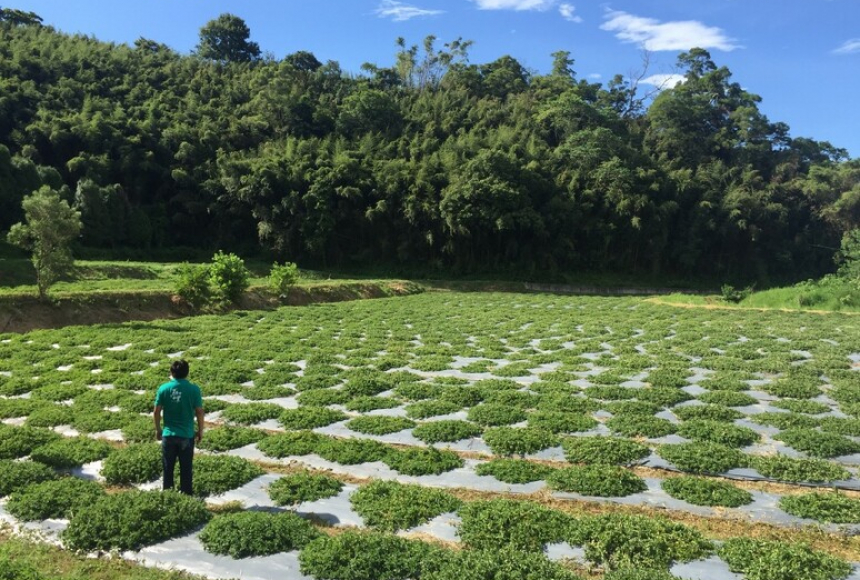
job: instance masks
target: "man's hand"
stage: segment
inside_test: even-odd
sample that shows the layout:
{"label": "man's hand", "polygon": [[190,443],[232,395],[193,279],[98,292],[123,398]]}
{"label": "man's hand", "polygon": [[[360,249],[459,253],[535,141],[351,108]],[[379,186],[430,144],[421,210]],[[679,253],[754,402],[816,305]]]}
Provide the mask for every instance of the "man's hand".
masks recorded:
{"label": "man's hand", "polygon": [[159,428],[157,431],[156,429],[156,440],[158,441],[162,441],[162,432]]}
{"label": "man's hand", "polygon": [[197,431],[195,439],[196,439],[196,443],[199,444],[202,440],[203,434],[202,430],[198,431]]}

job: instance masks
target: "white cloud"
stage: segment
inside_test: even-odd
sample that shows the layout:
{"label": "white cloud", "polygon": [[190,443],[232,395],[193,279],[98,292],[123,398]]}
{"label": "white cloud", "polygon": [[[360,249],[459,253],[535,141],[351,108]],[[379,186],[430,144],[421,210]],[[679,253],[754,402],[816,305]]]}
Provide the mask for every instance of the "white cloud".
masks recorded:
{"label": "white cloud", "polygon": [[849,54],[856,53],[860,52],[860,38],[854,38],[856,39],[851,39],[844,42],[843,45],[833,51],[834,54]]}
{"label": "white cloud", "polygon": [[437,15],[444,13],[442,10],[435,10],[423,9],[394,0],[383,0],[375,12],[381,18],[386,18],[390,17],[394,21],[406,21],[418,17],[423,17]]}
{"label": "white cloud", "polygon": [[583,21],[581,17],[575,14],[575,7],[571,4],[565,3],[559,4],[559,12],[565,20],[577,23],[581,23]]}
{"label": "white cloud", "polygon": [[651,85],[656,87],[660,90],[672,88],[685,81],[685,76],[678,74],[655,74],[638,81],[642,84]]}
{"label": "white cloud", "polygon": [[588,75],[588,78],[596,80],[598,80],[602,78],[602,74],[598,73],[592,73]]}
{"label": "white cloud", "polygon": [[617,38],[626,43],[635,43],[647,50],[656,51],[666,51],[687,50],[694,47],[731,51],[740,47],[733,39],[727,36],[721,28],[709,27],[698,21],[673,21],[663,23],[655,19],[636,16],[620,11],[607,11],[607,20],[600,28],[614,33]]}
{"label": "white cloud", "polygon": [[538,10],[542,11],[553,7],[557,2],[557,0],[473,0],[481,10],[512,10],[519,11]]}

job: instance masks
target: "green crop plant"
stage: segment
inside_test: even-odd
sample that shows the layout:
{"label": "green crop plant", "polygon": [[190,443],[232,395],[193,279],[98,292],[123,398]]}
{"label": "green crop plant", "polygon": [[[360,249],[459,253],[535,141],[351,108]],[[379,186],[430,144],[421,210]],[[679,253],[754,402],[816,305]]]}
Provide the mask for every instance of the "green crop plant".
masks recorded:
{"label": "green crop plant", "polygon": [[773,436],[778,439],[797,450],[802,451],[815,458],[827,458],[857,453],[860,449],[860,444],[852,440],[835,433],[824,432],[811,429],[787,429]]}
{"label": "green crop plant", "polygon": [[461,501],[443,491],[430,489],[417,485],[383,481],[375,481],[362,487],[350,496],[350,502],[354,511],[360,515],[368,526],[384,531],[393,532],[418,526],[443,513],[456,511],[461,505]]}
{"label": "green crop plant", "polygon": [[533,453],[558,445],[560,441],[558,437],[551,432],[540,429],[530,428],[495,427],[486,430],[483,435],[484,442],[490,447],[494,454],[505,456],[517,455],[522,456]]}
{"label": "green crop plant", "polygon": [[100,473],[110,485],[127,485],[145,483],[157,479],[162,473],[162,463],[161,446],[155,443],[142,443],[140,444],[133,444],[113,452],[105,459]]}
{"label": "green crop plant", "polygon": [[106,495],[74,513],[67,528],[61,537],[65,545],[71,549],[87,551],[134,550],[187,533],[208,520],[210,515],[203,501],[175,492],[133,490],[125,492]]}
{"label": "green crop plant", "polygon": [[683,423],[678,430],[678,435],[696,441],[705,441],[722,444],[731,447],[743,447],[751,445],[760,439],[760,435],[752,429],[718,421],[694,419]]}
{"label": "green crop plant", "polygon": [[648,487],[643,480],[630,471],[618,466],[594,464],[592,465],[579,465],[555,470],[547,479],[548,485],[554,490],[577,493],[581,495],[601,497],[622,497],[645,491]]}
{"label": "green crop plant", "polygon": [[526,412],[519,408],[496,404],[483,403],[470,409],[467,416],[469,420],[484,426],[493,426],[510,425],[525,420],[527,416]]}
{"label": "green crop plant", "polygon": [[463,466],[463,460],[455,453],[448,451],[441,451],[431,447],[427,449],[409,448],[400,450],[392,449],[383,459],[387,466],[404,475],[418,476],[423,475],[437,475]]}
{"label": "green crop plant", "polygon": [[46,429],[25,426],[21,427],[0,424],[0,459],[11,459],[24,457],[30,454],[34,449],[50,442],[59,440],[61,436],[53,432]]}
{"label": "green crop plant", "polygon": [[67,519],[73,514],[104,496],[105,492],[101,485],[93,481],[81,479],[76,477],[65,477],[58,479],[49,480],[27,486],[11,494],[6,506],[7,510],[18,519],[26,521],[34,521],[50,519]]}
{"label": "green crop plant", "polygon": [[588,415],[561,411],[539,410],[529,414],[527,419],[529,427],[548,431],[554,433],[569,433],[587,431],[592,429],[597,426],[597,421]]}
{"label": "green crop plant", "polygon": [[217,554],[230,556],[235,559],[257,556],[264,556],[303,548],[306,544],[322,535],[308,521],[291,512],[281,513],[274,513],[255,511],[245,511],[217,516],[212,519],[200,533],[199,538],[206,551]]}
{"label": "green crop plant", "polygon": [[55,470],[44,464],[32,461],[17,461],[6,459],[0,459],[0,497],[6,496],[16,491],[24,489],[28,486],[42,482],[58,478],[58,474]]}
{"label": "green crop plant", "polygon": [[790,514],[803,518],[813,519],[821,522],[843,524],[853,524],[860,523],[860,500],[835,492],[817,492],[807,494],[783,496],[779,503],[780,508]]}
{"label": "green crop plant", "polygon": [[352,419],[346,423],[346,427],[355,432],[380,436],[412,428],[416,425],[414,421],[401,417],[384,416],[375,415],[371,416],[363,416]]}
{"label": "green crop plant", "polygon": [[30,455],[31,459],[58,469],[67,469],[103,459],[109,455],[114,449],[108,442],[82,437],[75,437],[56,440],[34,449]]}
{"label": "green crop plant", "polygon": [[585,464],[620,465],[629,465],[648,457],[652,450],[647,446],[632,440],[614,437],[606,437],[594,436],[592,437],[570,437],[562,440],[562,445],[567,460],[572,463]]}
{"label": "green crop plant", "polygon": [[719,405],[706,404],[704,405],[690,405],[673,407],[671,410],[676,416],[685,421],[697,419],[716,421],[730,422],[743,417],[744,415],[735,409]]}
{"label": "green crop plant", "polygon": [[505,499],[495,499],[470,502],[463,505],[458,512],[462,520],[457,534],[470,549],[496,550],[502,548],[507,548],[531,552],[540,552],[546,544],[557,542],[566,538],[570,526],[574,525],[574,520],[564,513],[547,508],[531,502]]}
{"label": "green crop plant", "polygon": [[431,444],[442,442],[454,442],[478,436],[482,433],[482,427],[468,421],[454,420],[438,420],[424,423],[414,428],[412,434],[418,439],[426,443]]}
{"label": "green crop plant", "polygon": [[315,407],[300,407],[296,409],[281,410],[277,416],[280,423],[285,429],[292,430],[306,430],[323,427],[347,419],[347,415],[341,411],[322,407]]}
{"label": "green crop plant", "polygon": [[680,470],[695,473],[722,473],[735,468],[744,467],[749,464],[749,457],[736,449],[716,443],[706,442],[694,442],[690,443],[661,445],[657,449],[657,454],[662,458],[671,463]]}
{"label": "green crop plant", "polygon": [[830,482],[848,479],[851,475],[845,468],[835,463],[821,459],[802,459],[794,458],[783,455],[763,457],[758,456],[752,458],[752,466],[763,476],[780,481],[791,482]]}
{"label": "green crop plant", "polygon": [[734,538],[725,542],[718,550],[718,555],[727,562],[731,571],[744,574],[744,578],[751,580],[839,580],[848,576],[852,569],[851,565],[823,552],[817,551],[804,544],[743,538]]}
{"label": "green crop plant", "polygon": [[266,432],[255,428],[236,426],[222,426],[207,430],[205,436],[198,445],[202,449],[221,452],[239,448],[261,441],[269,435]]}
{"label": "green crop plant", "polygon": [[408,418],[415,419],[423,419],[435,416],[446,415],[459,411],[463,408],[455,403],[434,399],[429,399],[410,404],[404,407]]}
{"label": "green crop plant", "polygon": [[476,474],[484,476],[491,476],[502,482],[512,484],[523,484],[547,479],[554,470],[554,468],[534,462],[518,459],[510,459],[498,458],[487,462],[479,464],[476,468]]}
{"label": "green crop plant", "polygon": [[664,479],[661,483],[662,489],[672,497],[698,506],[740,507],[752,502],[752,495],[748,492],[724,481],[687,476]]}
{"label": "green crop plant", "polygon": [[256,445],[266,456],[277,458],[282,458],[290,456],[299,456],[314,453],[317,448],[328,437],[309,431],[297,431],[273,435],[262,440]]}
{"label": "green crop plant", "polygon": [[315,448],[315,452],[326,460],[345,465],[351,465],[382,460],[389,454],[391,448],[379,442],[367,439],[343,439],[329,438],[324,440]]}
{"label": "green crop plant", "polygon": [[583,518],[572,528],[568,538],[570,544],[584,546],[586,558],[593,563],[602,565],[609,570],[629,568],[659,569],[666,570],[673,562],[685,562],[705,557],[713,551],[713,545],[697,530],[664,518],[653,518],[639,515],[607,514]]}
{"label": "green crop plant", "polygon": [[276,505],[292,507],[304,502],[310,502],[335,496],[340,493],[343,487],[343,483],[329,476],[304,472],[299,472],[283,476],[272,483],[268,488],[268,494]]}

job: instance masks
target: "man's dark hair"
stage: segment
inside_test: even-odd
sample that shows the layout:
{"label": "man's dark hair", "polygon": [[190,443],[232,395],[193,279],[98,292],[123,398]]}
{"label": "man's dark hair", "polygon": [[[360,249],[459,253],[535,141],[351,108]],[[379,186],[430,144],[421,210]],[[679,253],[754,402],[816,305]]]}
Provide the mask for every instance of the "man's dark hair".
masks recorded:
{"label": "man's dark hair", "polygon": [[188,376],[189,370],[189,366],[186,360],[176,360],[171,364],[170,371],[171,376],[176,379],[184,379]]}

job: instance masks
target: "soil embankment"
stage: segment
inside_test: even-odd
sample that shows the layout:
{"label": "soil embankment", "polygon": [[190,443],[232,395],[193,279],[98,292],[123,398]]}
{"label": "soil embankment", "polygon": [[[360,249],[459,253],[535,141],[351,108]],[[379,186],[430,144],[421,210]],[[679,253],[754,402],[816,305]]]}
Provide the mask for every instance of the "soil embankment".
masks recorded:
{"label": "soil embankment", "polygon": [[[135,292],[113,293],[97,293],[55,298],[49,301],[41,301],[34,297],[0,297],[0,332],[26,332],[38,329],[60,328],[64,326],[180,318],[208,312],[196,312],[169,292]],[[225,310],[261,310],[272,309],[282,306],[296,306],[317,303],[387,297],[419,293],[424,290],[420,285],[403,281],[361,282],[298,286],[291,288],[289,293],[280,299],[258,289],[252,289],[244,295],[238,304]]]}

